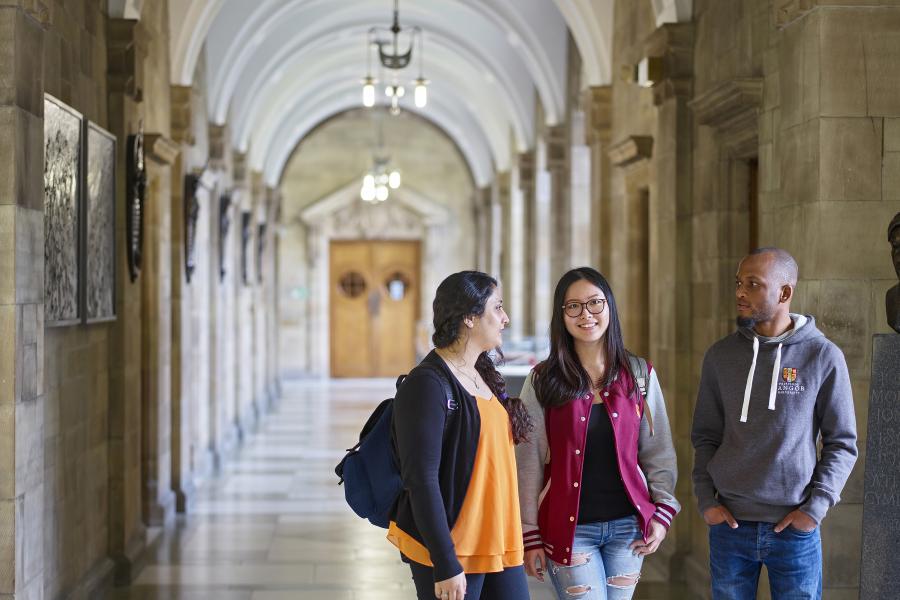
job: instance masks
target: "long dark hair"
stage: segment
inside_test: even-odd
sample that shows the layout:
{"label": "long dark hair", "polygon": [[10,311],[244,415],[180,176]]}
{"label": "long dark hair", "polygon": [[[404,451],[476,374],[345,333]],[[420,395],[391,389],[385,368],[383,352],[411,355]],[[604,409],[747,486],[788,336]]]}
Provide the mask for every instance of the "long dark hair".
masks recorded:
{"label": "long dark hair", "polygon": [[[557,284],[554,294],[553,314],[550,327],[550,356],[535,368],[534,385],[539,403],[544,408],[562,406],[574,398],[587,393],[595,383],[599,387],[610,383],[620,374],[629,378],[632,384],[631,389],[636,389],[636,381],[629,365],[628,353],[624,345],[615,299],[609,284],[602,274],[590,267],[580,267],[569,271],[563,275]],[[566,328],[563,308],[569,287],[578,280],[585,280],[599,288],[605,294],[609,321],[603,341],[607,366],[605,375],[600,381],[592,382],[587,372],[581,364],[575,350],[573,338]]]}
{"label": "long dark hair", "polygon": [[[453,345],[460,337],[460,328],[464,318],[480,316],[485,312],[487,302],[498,284],[496,280],[487,274],[476,271],[463,271],[451,275],[444,279],[438,287],[433,304],[434,322],[434,332],[432,339],[435,346],[442,349]],[[507,395],[505,381],[496,368],[494,361],[487,351],[479,355],[474,367],[506,410],[512,426],[513,439],[516,444],[527,439],[527,434],[534,428],[530,417],[520,398],[512,398]],[[502,353],[498,347],[495,351],[498,357],[502,359]]]}

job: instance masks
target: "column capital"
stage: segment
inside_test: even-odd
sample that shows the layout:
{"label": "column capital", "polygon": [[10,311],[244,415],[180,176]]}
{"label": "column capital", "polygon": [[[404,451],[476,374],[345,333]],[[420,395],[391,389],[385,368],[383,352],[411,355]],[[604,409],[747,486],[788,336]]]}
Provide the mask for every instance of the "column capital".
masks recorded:
{"label": "column capital", "polygon": [[657,28],[645,41],[645,56],[658,58],[662,59],[662,79],[653,85],[654,103],[658,106],[672,97],[689,98],[692,92],[693,78],[693,52],[694,28],[692,23],[667,23]]}
{"label": "column capital", "polygon": [[612,85],[589,87],[583,91],[581,97],[581,106],[586,118],[585,125],[586,143],[590,145],[601,144],[608,144],[611,136],[612,122]]}
{"label": "column capital", "polygon": [[107,24],[107,53],[109,93],[121,93],[131,98],[136,102],[141,102],[143,95],[142,89],[144,84],[143,67],[144,60],[147,55],[147,35],[139,21],[127,19],[108,19]]}
{"label": "column capital", "polygon": [[547,152],[547,168],[551,170],[565,169],[568,152],[567,151],[567,133],[565,125],[546,127],[545,137]]}
{"label": "column capital", "polygon": [[519,173],[519,186],[523,193],[528,196],[533,195],[535,182],[535,155],[533,149],[519,154],[517,158]]}
{"label": "column capital", "polygon": [[171,123],[171,133],[172,139],[179,143],[193,145],[195,141],[192,131],[192,87],[172,85],[170,89]]}
{"label": "column capital", "polygon": [[226,154],[228,146],[227,141],[227,129],[226,125],[218,125],[214,123],[210,123],[208,127],[209,149],[209,153],[210,163],[213,168],[220,169],[225,169]]}

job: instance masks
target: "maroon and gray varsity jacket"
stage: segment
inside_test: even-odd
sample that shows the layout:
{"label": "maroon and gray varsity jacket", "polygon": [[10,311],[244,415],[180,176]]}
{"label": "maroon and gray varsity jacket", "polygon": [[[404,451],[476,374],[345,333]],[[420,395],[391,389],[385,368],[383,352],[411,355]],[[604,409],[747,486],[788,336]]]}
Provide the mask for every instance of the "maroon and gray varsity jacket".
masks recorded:
{"label": "maroon and gray varsity jacket", "polygon": [[[533,370],[524,383],[521,397],[532,417],[535,427],[528,441],[516,446],[520,504],[525,550],[543,548],[550,559],[559,564],[569,564],[578,515],[583,458],[586,448],[587,428],[594,396],[589,393],[573,399],[565,405],[545,410],[539,405],[532,382]],[[681,507],[674,495],[677,473],[676,457],[662,392],[655,371],[650,366],[645,401],[625,378],[618,378],[602,391],[604,403],[614,432],[619,470],[626,492],[635,509],[640,527],[646,538],[653,518],[668,528]]]}

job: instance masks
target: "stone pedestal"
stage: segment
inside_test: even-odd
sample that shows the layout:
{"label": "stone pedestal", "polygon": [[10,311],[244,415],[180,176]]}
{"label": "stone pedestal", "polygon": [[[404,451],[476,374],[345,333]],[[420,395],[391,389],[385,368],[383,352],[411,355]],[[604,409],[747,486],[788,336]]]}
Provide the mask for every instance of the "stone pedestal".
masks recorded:
{"label": "stone pedestal", "polygon": [[886,600],[900,598],[900,555],[897,551],[900,540],[900,468],[900,428],[900,334],[880,334],[874,336],[868,418],[868,436],[866,449],[860,589],[860,600]]}

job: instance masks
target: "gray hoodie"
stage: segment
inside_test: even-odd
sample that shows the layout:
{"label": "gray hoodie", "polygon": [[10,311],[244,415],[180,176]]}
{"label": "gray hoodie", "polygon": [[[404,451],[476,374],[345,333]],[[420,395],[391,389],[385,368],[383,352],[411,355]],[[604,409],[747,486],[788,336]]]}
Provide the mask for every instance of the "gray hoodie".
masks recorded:
{"label": "gray hoodie", "polygon": [[[855,415],[849,376],[843,353],[816,328],[812,316],[791,315],[795,327],[778,338],[764,338],[745,327],[715,343],[705,354],[691,436],[695,452],[693,483],[701,513],[711,506],[723,504],[737,519],[776,523],[797,507],[820,523],[828,509],[837,503],[857,456]],[[821,433],[821,457],[817,457],[816,440]]]}

